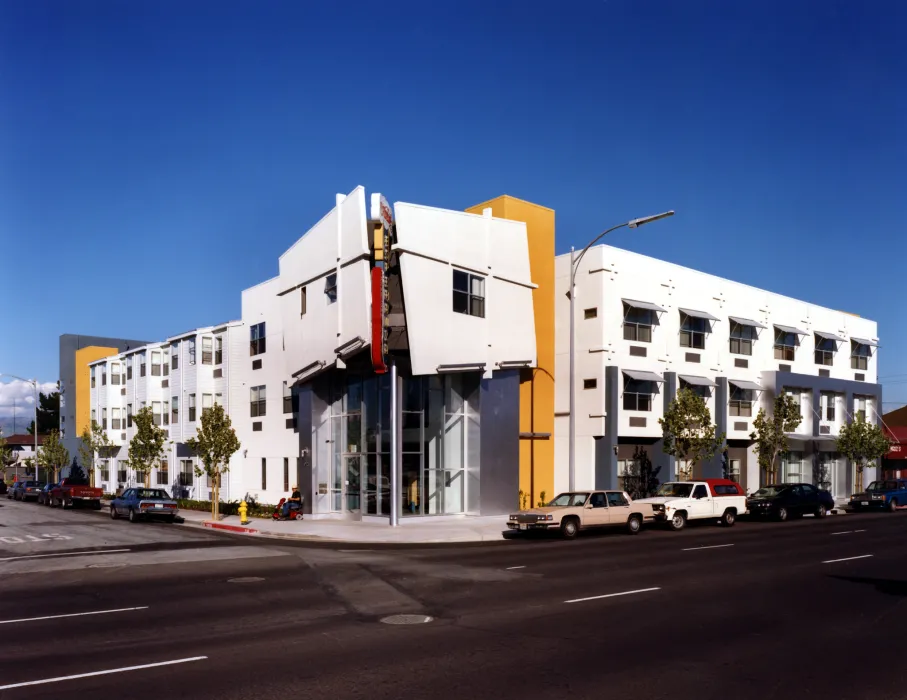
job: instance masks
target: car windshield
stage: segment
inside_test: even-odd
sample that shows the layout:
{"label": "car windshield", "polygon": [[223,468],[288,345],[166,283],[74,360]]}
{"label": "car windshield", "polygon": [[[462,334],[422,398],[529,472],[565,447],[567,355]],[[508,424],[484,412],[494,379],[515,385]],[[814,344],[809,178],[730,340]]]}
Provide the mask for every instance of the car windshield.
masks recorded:
{"label": "car windshield", "polygon": [[871,491],[875,491],[898,490],[897,482],[893,481],[873,481],[869,486],[867,490]]}
{"label": "car windshield", "polygon": [[676,483],[668,482],[660,486],[655,494],[658,496],[681,497],[682,498],[690,496],[693,490],[693,484],[689,483]]}
{"label": "car windshield", "polygon": [[158,499],[167,500],[169,497],[166,492],[160,489],[136,489],[136,496],[140,499]]}
{"label": "car windshield", "polygon": [[589,495],[585,493],[562,493],[547,504],[550,506],[580,506],[584,505]]}
{"label": "car windshield", "polygon": [[778,486],[769,486],[758,489],[753,495],[754,497],[771,498],[778,496],[788,488],[787,486],[780,485]]}

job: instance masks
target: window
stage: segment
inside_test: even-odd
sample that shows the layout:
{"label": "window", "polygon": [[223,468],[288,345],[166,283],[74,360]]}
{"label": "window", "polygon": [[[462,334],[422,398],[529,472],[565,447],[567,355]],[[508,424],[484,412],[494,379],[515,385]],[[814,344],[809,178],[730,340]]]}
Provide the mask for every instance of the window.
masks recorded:
{"label": "window", "polygon": [[456,312],[481,318],[485,318],[485,300],[484,287],[485,281],[483,277],[455,269],[453,269],[453,311]]}
{"label": "window", "polygon": [[[737,483],[740,483],[741,479],[741,459],[728,459],[728,479]],[[736,488],[734,495],[736,494]]]}
{"label": "window", "polygon": [[222,393],[215,393],[214,398],[214,404],[216,405],[223,406],[223,397]]}
{"label": "window", "polygon": [[189,422],[195,422],[196,418],[196,394],[188,394],[188,418]]}
{"label": "window", "polygon": [[112,363],[111,366],[111,385],[120,385],[121,381],[121,376],[120,367],[119,363]]}
{"label": "window", "polygon": [[705,336],[710,330],[709,323],[707,319],[681,314],[680,346],[695,349],[705,349]]}
{"label": "window", "polygon": [[864,398],[855,398],[854,403],[854,413],[855,417],[859,417],[864,421],[866,420],[867,412],[867,400]]}
{"label": "window", "polygon": [[115,407],[111,409],[111,430],[120,430],[120,413],[122,409]]}
{"label": "window", "polygon": [[131,403],[126,405],[126,427],[131,429],[133,422],[133,406]]}
{"label": "window", "polygon": [[177,425],[179,421],[179,398],[175,396],[171,398],[171,424]]}
{"label": "window", "polygon": [[292,391],[292,389],[285,380],[283,383],[283,413],[286,414],[293,413],[294,409]]}
{"label": "window", "polygon": [[300,288],[300,317],[304,316],[307,311],[307,288],[304,286]]}
{"label": "window", "polygon": [[146,377],[146,356],[145,352],[141,352],[139,356],[139,373],[140,377]]}
{"label": "window", "polygon": [[216,336],[214,339],[214,365],[221,365],[223,362],[223,336]]}
{"label": "window", "polygon": [[636,380],[628,380],[625,386],[623,397],[623,409],[630,411],[643,411],[647,412],[652,410],[652,382]]}
{"label": "window", "polygon": [[776,360],[789,361],[794,361],[795,357],[796,347],[798,343],[798,334],[787,332],[777,328],[775,330],[774,357]]}
{"label": "window", "polygon": [[98,425],[97,422],[97,414],[96,409],[92,409],[91,412],[91,422],[93,427]]}
{"label": "window", "polygon": [[797,390],[785,390],[785,394],[791,397],[794,401],[798,408],[800,416],[802,422],[802,398],[800,392]]}
{"label": "window", "polygon": [[101,427],[106,431],[108,427],[108,412],[107,408],[102,408],[102,418]]}
{"label": "window", "polygon": [[195,338],[188,339],[188,359],[189,365],[196,365],[196,342]]}
{"label": "window", "polygon": [[204,415],[206,411],[210,410],[213,405],[213,398],[212,394],[202,394],[202,415]]}
{"label": "window", "polygon": [[654,324],[654,311],[647,309],[639,309],[624,303],[624,311],[623,336],[625,340],[648,343],[652,342],[652,328]]}
{"label": "window", "polygon": [[833,365],[834,358],[834,354],[837,348],[835,339],[823,338],[817,336],[815,350],[815,364],[819,365],[828,366]]}
{"label": "window", "polygon": [[836,398],[834,394],[824,393],[820,395],[821,419],[830,422],[834,422],[836,415]]}
{"label": "window", "polygon": [[250,355],[253,356],[260,354],[265,353],[266,349],[266,326],[264,322],[254,325],[250,329]]}
{"label": "window", "polygon": [[202,337],[202,365],[211,365],[213,362],[213,338],[209,336]]}
{"label": "window", "polygon": [[133,359],[131,356],[126,358],[126,362],[127,380],[132,380],[133,376]]}
{"label": "window", "polygon": [[168,485],[169,481],[169,463],[167,458],[163,458],[160,463],[157,473],[157,485],[162,486]]}
{"label": "window", "polygon": [[633,459],[622,459],[618,461],[617,466],[618,488],[625,491],[627,490],[629,480],[632,475],[631,469],[633,463]]}
{"label": "window", "polygon": [[283,462],[283,483],[284,481],[283,490],[288,493],[290,489],[290,484],[289,459],[284,457]]}
{"label": "window", "polygon": [[159,351],[151,351],[151,376],[162,376],[162,353]]}
{"label": "window", "polygon": [[705,498],[709,495],[706,486],[703,484],[698,484],[694,489],[692,494],[692,498],[696,499]]}
{"label": "window", "polygon": [[691,384],[681,379],[681,388],[690,391],[706,401],[711,397],[711,387],[708,386],[696,385]]}
{"label": "window", "polygon": [[168,406],[168,402],[165,400],[161,402],[162,412],[162,421],[164,426],[169,426],[169,418],[170,414]]}
{"label": "window", "polygon": [[623,495],[622,493],[610,492],[607,493],[608,505],[610,507],[614,507],[629,506],[629,503]]}
{"label": "window", "polygon": [[102,386],[106,386],[107,382],[107,376],[106,365],[105,365],[101,367],[101,382]]}
{"label": "window", "polygon": [[163,349],[163,376],[169,376],[169,371],[170,367],[169,362],[169,349]]}
{"label": "window", "polygon": [[589,308],[584,310],[584,319],[589,320],[597,318],[597,307],[592,307],[594,308]]}
{"label": "window", "polygon": [[173,370],[177,370],[179,367],[179,342],[171,344],[171,350],[170,354],[171,358],[171,365]]}
{"label": "window", "polygon": [[[718,484],[713,486],[713,491],[716,496],[733,496],[740,495],[736,487],[730,485]],[[739,460],[734,460],[737,461],[739,464]]]}
{"label": "window", "polygon": [[193,484],[194,470],[192,461],[187,459],[188,460],[181,460],[180,464],[179,483],[180,487],[191,487]]}
{"label": "window", "polygon": [[756,338],[756,329],[752,326],[740,324],[731,320],[730,329],[729,352],[733,354],[752,356],[753,343]]}
{"label": "window", "polygon": [[329,305],[337,301],[338,292],[337,285],[337,277],[336,273],[328,274],[325,280],[325,287],[324,292]]}
{"label": "window", "polygon": [[90,387],[92,388],[96,388],[96,369],[95,367],[91,367],[90,374]]}
{"label": "window", "polygon": [[796,483],[801,481],[801,473],[802,453],[798,452],[788,452],[782,456],[782,483]]}
{"label": "window", "polygon": [[100,480],[103,482],[109,482],[110,478],[109,464],[108,460],[99,460]]}
{"label": "window", "polygon": [[607,506],[606,498],[604,493],[593,493],[590,498],[589,505],[593,508],[606,508]]}
{"label": "window", "polygon": [[267,490],[267,469],[266,458],[261,458],[261,490]]}
{"label": "window", "polygon": [[584,379],[583,386],[584,390],[591,389],[595,389],[597,386],[597,379],[594,378],[590,379]]}
{"label": "window", "polygon": [[159,401],[152,401],[152,407],[153,425],[158,426],[162,425],[162,415],[161,411],[162,407],[162,403]]}
{"label": "window", "polygon": [[251,412],[250,410],[251,417],[262,417],[266,415],[266,385],[251,387],[250,406]]}
{"label": "window", "polygon": [[128,462],[125,461],[118,464],[117,479],[119,485],[124,487],[128,479]]}
{"label": "window", "polygon": [[731,384],[731,388],[728,413],[731,417],[751,417],[752,413],[753,391],[739,388]]}
{"label": "window", "polygon": [[870,357],[871,351],[870,346],[859,343],[855,341],[851,341],[852,346],[851,359],[851,368],[855,370],[868,371],[868,358]]}

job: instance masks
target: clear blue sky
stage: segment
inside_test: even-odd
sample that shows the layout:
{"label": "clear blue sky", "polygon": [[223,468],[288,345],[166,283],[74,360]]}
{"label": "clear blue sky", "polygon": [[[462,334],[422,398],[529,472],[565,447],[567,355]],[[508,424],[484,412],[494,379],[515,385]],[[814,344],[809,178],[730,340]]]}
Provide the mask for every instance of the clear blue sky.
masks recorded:
{"label": "clear blue sky", "polygon": [[392,199],[460,209],[506,192],[556,209],[559,253],[626,218],[674,208],[676,218],[636,232],[620,231],[609,243],[878,320],[883,341],[880,376],[887,377],[885,401],[907,402],[907,322],[905,285],[907,204],[907,4],[902,2],[627,0],[588,2],[312,2],[160,0],[1,0],[0,5],[0,321],[0,371],[54,380],[58,371],[57,336],[63,332],[154,338],[240,316],[240,290],[275,274],[278,255],[332,206],[333,195],[361,184]]}

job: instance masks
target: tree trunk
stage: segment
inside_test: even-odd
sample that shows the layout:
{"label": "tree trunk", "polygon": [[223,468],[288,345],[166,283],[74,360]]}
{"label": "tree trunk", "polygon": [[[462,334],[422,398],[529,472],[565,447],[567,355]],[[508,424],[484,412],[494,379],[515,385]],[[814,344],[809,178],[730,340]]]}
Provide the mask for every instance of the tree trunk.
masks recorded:
{"label": "tree trunk", "polygon": [[856,484],[855,491],[859,493],[863,491],[863,467],[860,463],[856,465]]}
{"label": "tree trunk", "polygon": [[219,518],[219,487],[220,489],[219,480],[219,474],[216,474],[215,478],[214,497],[215,519]]}
{"label": "tree trunk", "polygon": [[150,488],[150,470],[146,470],[144,473],[144,485],[146,488]]}

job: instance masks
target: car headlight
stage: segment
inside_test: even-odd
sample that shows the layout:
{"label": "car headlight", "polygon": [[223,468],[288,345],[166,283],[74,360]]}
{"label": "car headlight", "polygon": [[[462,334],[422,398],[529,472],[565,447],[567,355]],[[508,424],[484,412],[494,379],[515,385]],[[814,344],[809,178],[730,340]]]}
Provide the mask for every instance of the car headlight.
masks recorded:
{"label": "car headlight", "polygon": [[513,514],[512,513],[509,517],[510,520],[512,521],[516,521],[518,518],[518,516]]}

